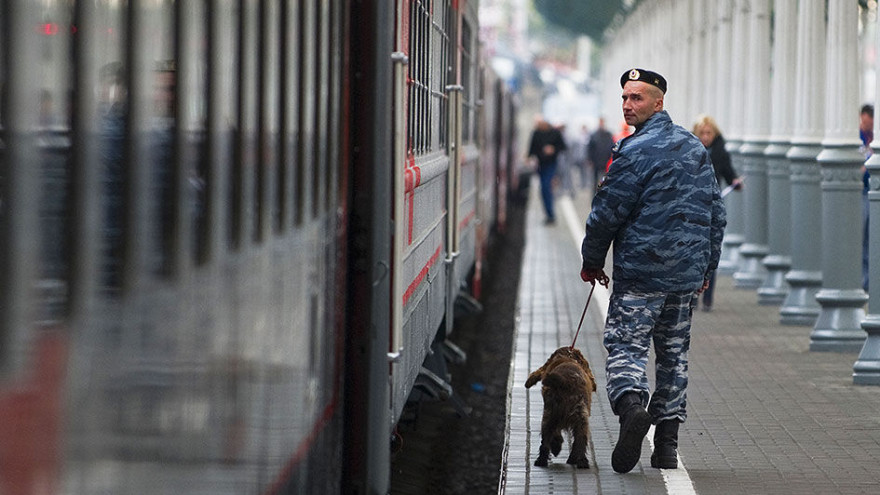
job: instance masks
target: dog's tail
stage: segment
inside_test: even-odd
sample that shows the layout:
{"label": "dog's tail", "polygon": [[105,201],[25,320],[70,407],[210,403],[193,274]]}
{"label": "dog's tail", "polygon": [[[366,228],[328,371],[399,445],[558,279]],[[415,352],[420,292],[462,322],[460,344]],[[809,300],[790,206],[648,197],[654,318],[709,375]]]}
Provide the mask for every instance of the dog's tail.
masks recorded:
{"label": "dog's tail", "polygon": [[542,380],[542,385],[548,388],[561,391],[573,390],[577,391],[582,390],[586,387],[586,383],[581,371],[577,367],[564,365],[556,368],[551,372],[545,375]]}

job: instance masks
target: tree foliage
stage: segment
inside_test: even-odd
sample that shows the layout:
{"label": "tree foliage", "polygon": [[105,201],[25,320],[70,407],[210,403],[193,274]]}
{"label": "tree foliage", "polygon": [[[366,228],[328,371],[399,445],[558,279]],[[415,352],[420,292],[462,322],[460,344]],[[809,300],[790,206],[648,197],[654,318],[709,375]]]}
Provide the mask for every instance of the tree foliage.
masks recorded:
{"label": "tree foliage", "polygon": [[568,30],[574,33],[588,36],[595,41],[600,42],[604,31],[614,19],[617,14],[623,12],[625,2],[621,0],[533,0],[537,11],[550,23]]}

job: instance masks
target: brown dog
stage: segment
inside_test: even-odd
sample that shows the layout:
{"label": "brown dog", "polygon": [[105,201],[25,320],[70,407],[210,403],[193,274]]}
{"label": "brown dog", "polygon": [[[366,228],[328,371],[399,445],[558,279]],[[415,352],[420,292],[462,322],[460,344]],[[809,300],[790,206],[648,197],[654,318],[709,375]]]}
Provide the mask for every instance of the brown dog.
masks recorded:
{"label": "brown dog", "polygon": [[589,419],[592,393],[596,390],[596,383],[588,362],[579,350],[566,346],[558,349],[553,353],[544,365],[530,374],[524,385],[529,388],[541,380],[544,405],[541,432],[541,445],[534,466],[547,467],[551,451],[554,456],[560,453],[563,441],[562,430],[568,431],[571,436],[571,445],[570,454],[566,462],[580,468],[589,468],[589,461],[586,453],[589,435]]}

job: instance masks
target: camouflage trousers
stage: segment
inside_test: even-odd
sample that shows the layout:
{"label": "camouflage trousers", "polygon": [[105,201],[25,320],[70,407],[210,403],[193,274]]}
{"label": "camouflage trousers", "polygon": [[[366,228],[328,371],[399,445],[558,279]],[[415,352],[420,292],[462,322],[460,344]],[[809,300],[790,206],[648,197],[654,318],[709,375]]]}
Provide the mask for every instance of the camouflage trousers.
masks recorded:
{"label": "camouflage trousers", "polygon": [[[686,391],[688,380],[688,352],[690,344],[690,330],[693,305],[698,299],[694,292],[662,293],[652,293],[614,292],[611,297],[604,335],[604,345],[608,353],[606,364],[607,393],[613,407],[624,393],[638,392],[656,424],[661,420],[677,419],[682,422],[686,419]],[[655,390],[651,395],[646,371],[652,339],[655,350]]]}

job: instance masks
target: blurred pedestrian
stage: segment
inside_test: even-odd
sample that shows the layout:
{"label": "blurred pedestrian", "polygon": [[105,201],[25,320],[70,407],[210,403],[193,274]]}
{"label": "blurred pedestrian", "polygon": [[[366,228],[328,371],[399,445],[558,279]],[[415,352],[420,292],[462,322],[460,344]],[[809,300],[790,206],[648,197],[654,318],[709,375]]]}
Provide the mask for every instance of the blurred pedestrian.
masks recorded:
{"label": "blurred pedestrian", "polygon": [[542,199],[546,215],[545,224],[555,224],[553,189],[553,180],[556,175],[559,153],[567,149],[561,132],[541,117],[537,118],[535,128],[531,134],[528,156],[537,159],[537,168],[540,180]]}
{"label": "blurred pedestrian", "polygon": [[[566,144],[565,149],[559,152],[557,158],[557,175],[560,187],[563,193],[568,193],[574,200],[576,192],[573,182],[572,170],[576,167],[575,160],[572,152],[572,148]],[[562,124],[555,127],[563,138],[563,142],[566,142],[566,125]]]}
{"label": "blurred pedestrian", "polygon": [[[737,174],[732,165],[731,158],[726,148],[726,142],[716,122],[710,115],[700,115],[694,125],[693,132],[709,152],[716,178],[720,186],[722,180],[729,186],[733,186],[734,190],[738,191],[742,189],[742,180]],[[702,295],[702,310],[711,311],[713,303],[714,290],[716,275],[713,270],[708,286]]]}
{"label": "blurred pedestrian", "polygon": [[[693,304],[718,264],[725,221],[724,206],[707,150],[692,133],[674,124],[663,107],[667,83],[658,73],[634,68],[621,76],[623,115],[628,125],[635,126],[635,133],[616,144],[611,166],[593,200],[582,246],[583,263],[580,277],[586,282],[607,280],[603,267],[610,244],[614,242],[613,267],[614,282],[604,334],[604,344],[608,354],[606,362],[607,391],[614,413],[620,417],[620,433],[611,458],[613,470],[622,473],[632,470],[640,459],[642,442],[652,422],[656,425],[651,467],[676,469],[679,424],[685,421],[688,355]],[[646,370],[651,342],[655,347],[655,389],[651,395]]]}
{"label": "blurred pedestrian", "polygon": [[582,125],[578,132],[574,133],[569,140],[569,151],[572,161],[572,167],[578,169],[580,173],[580,186],[583,190],[588,187],[589,167],[589,162],[587,153],[587,149],[590,135],[587,125]]}
{"label": "blurred pedestrian", "polygon": [[[869,289],[869,203],[868,196],[870,175],[864,164],[862,168],[863,180],[862,202],[863,218],[862,283],[863,289],[867,292]],[[861,107],[860,114],[860,123],[859,128],[860,138],[863,144],[862,150],[866,160],[872,155],[870,144],[873,140],[874,112],[873,105],[866,104]]]}
{"label": "blurred pedestrian", "polygon": [[[624,120],[620,122],[620,131],[612,137],[614,145],[616,145],[624,139],[629,136],[633,133],[631,126]],[[612,161],[610,157],[606,163],[605,169],[606,173],[609,169]],[[612,155],[615,149],[612,145]]]}
{"label": "blurred pedestrian", "polygon": [[605,119],[600,117],[597,128],[591,136],[588,144],[587,157],[593,172],[593,183],[594,187],[598,185],[600,176],[604,173],[607,168],[607,164],[611,157],[614,139],[610,132],[605,128]]}

